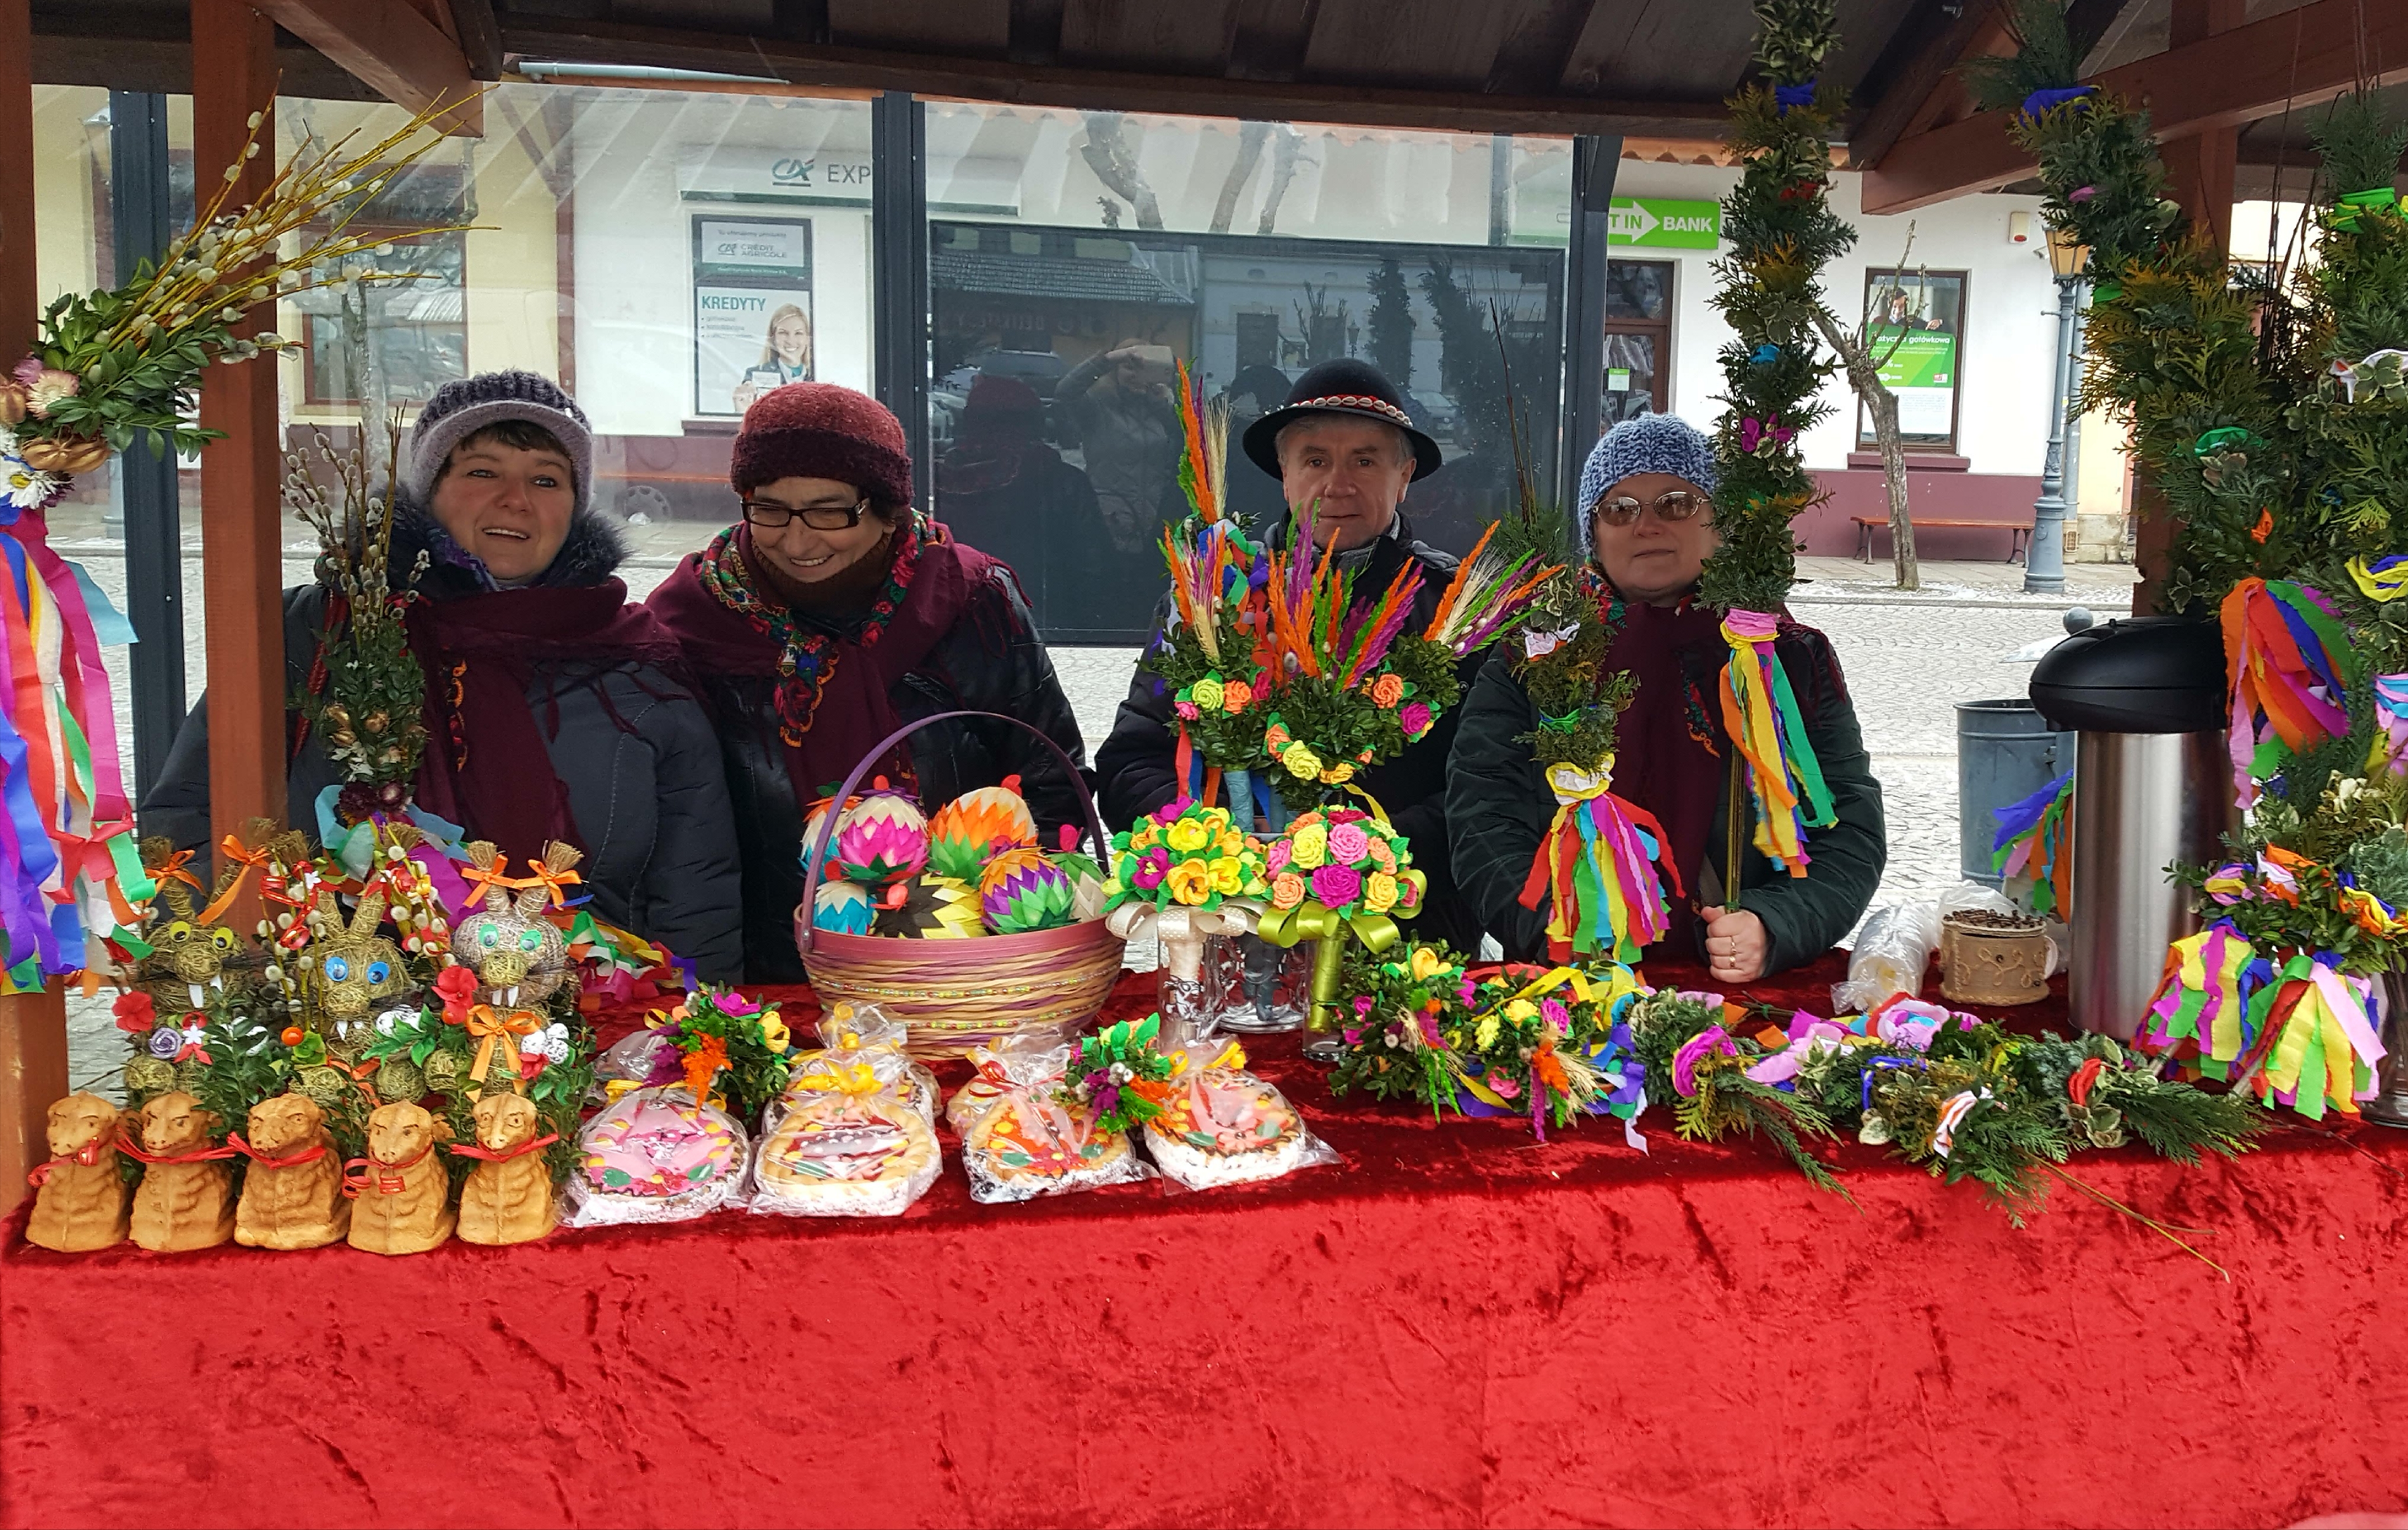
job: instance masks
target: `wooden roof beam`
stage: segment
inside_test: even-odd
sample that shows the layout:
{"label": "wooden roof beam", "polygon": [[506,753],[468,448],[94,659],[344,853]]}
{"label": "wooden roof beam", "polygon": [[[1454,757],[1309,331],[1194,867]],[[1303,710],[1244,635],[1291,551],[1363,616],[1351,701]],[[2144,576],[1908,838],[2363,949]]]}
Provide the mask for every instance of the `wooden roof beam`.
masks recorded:
{"label": "wooden roof beam", "polygon": [[[2363,13],[2368,30],[2364,57],[2379,64],[2374,87],[2408,82],[2408,7],[2360,7],[2358,0],[2316,0],[2311,4],[2136,61],[2086,81],[2148,107],[2153,134],[2162,139],[2242,125],[2291,108],[2295,112],[2324,103],[2354,88],[2360,55],[2355,28]],[[1998,109],[1899,140],[1864,177],[1864,212],[1893,215],[1969,193],[1994,190],[2035,174],[2036,164],[2014,145],[2006,131],[2011,111]],[[2290,64],[2296,48],[2296,80]]]}
{"label": "wooden roof beam", "polygon": [[1652,100],[1556,95],[1524,95],[1032,65],[995,60],[796,44],[765,36],[748,37],[610,23],[530,18],[531,24],[505,24],[506,52],[529,61],[651,65],[754,76],[772,71],[790,85],[849,91],[905,90],[924,97],[975,100],[1012,105],[1542,136],[1586,134],[1693,137],[1719,132],[1727,116],[1722,100]]}
{"label": "wooden roof beam", "polygon": [[460,44],[408,0],[253,0],[257,8],[390,101],[416,114],[443,104],[453,107],[446,130],[455,136],[482,136],[481,92]]}

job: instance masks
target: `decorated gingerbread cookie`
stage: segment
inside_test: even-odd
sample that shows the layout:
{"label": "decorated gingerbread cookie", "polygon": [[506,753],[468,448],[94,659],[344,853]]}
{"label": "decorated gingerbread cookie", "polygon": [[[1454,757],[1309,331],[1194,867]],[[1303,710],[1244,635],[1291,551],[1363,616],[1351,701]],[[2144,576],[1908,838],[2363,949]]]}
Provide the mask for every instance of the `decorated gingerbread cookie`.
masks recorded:
{"label": "decorated gingerbread cookie", "polygon": [[805,1215],[862,1216],[900,1214],[934,1182],[940,1165],[938,1141],[925,1115],[894,1093],[825,1095],[800,1103],[763,1139],[754,1164],[757,1188],[752,1209]]}
{"label": "decorated gingerbread cookie", "polygon": [[1301,1165],[1312,1139],[1299,1115],[1276,1088],[1244,1070],[1204,1066],[1176,1080],[1161,1116],[1145,1125],[1146,1144],[1157,1165],[1173,1180],[1192,1190],[1281,1177]]}
{"label": "decorated gingerbread cookie", "polygon": [[601,1111],[580,1135],[580,1168],[572,1187],[579,1196],[576,1224],[684,1220],[724,1203],[740,1180],[746,1145],[741,1129],[724,1112],[696,1103],[682,1084],[631,1092]]}
{"label": "decorated gingerbread cookie", "polygon": [[975,1200],[1010,1202],[1045,1194],[1083,1189],[1129,1178],[1136,1163],[1126,1133],[1098,1130],[1091,1110],[1060,1100],[1049,1092],[1013,1091],[965,1113],[971,1122],[963,1130],[965,1165]]}

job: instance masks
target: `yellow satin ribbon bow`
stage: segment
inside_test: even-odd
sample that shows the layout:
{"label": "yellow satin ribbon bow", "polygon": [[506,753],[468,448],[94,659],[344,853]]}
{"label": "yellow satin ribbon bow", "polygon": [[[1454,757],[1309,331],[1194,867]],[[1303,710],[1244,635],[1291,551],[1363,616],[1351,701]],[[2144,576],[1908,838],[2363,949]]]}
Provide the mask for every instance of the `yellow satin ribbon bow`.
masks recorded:
{"label": "yellow satin ribbon bow", "polygon": [[885,1086],[867,1064],[859,1062],[828,1061],[824,1053],[823,1059],[809,1071],[796,1076],[789,1083],[790,1090],[864,1095],[878,1093]]}
{"label": "yellow satin ribbon bow", "polygon": [[1308,939],[1331,939],[1350,930],[1373,955],[1383,953],[1399,939],[1402,932],[1395,920],[1384,914],[1359,914],[1348,920],[1318,902],[1310,900],[1290,910],[1275,910],[1265,915],[1256,934],[1268,943],[1289,948]]}
{"label": "yellow satin ribbon bow", "polygon": [[542,1016],[525,1009],[500,1011],[480,1004],[472,1008],[466,1024],[469,1035],[480,1041],[469,1072],[471,1099],[479,1095],[494,1051],[499,1049],[514,1089],[521,1071],[521,1056],[516,1037],[534,1034],[543,1028]]}

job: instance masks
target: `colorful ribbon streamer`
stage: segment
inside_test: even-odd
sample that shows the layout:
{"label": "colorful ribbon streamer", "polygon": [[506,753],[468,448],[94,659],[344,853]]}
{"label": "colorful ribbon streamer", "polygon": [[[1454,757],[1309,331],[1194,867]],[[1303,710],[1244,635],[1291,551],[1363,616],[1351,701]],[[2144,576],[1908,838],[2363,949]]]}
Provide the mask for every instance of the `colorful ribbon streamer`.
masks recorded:
{"label": "colorful ribbon streamer", "polygon": [[1612,758],[1609,755],[1594,773],[1558,763],[1546,773],[1559,807],[1535,855],[1520,896],[1521,906],[1535,910],[1542,897],[1551,900],[1547,932],[1550,958],[1562,963],[1575,955],[1601,955],[1627,965],[1639,963],[1643,948],[1662,938],[1670,925],[1670,910],[1652,863],[1671,876],[1675,896],[1684,894],[1677,866],[1664,857],[1665,834],[1654,816],[1611,793]]}
{"label": "colorful ribbon streamer", "polygon": [[2028,796],[1993,812],[1998,828],[1993,846],[1993,871],[2007,880],[2028,880],[2030,886],[2026,904],[2034,911],[2070,921],[2070,851],[2074,777],[2070,770]]}
{"label": "colorful ribbon streamer", "polygon": [[1720,698],[1725,727],[1745,764],[1746,784],[1754,806],[1754,848],[1795,879],[1808,875],[1804,830],[1835,824],[1836,813],[1785,671],[1773,650],[1779,619],[1769,613],[1734,609],[1727,617],[1722,630],[1732,650]]}
{"label": "colorful ribbon streamer", "polygon": [[2259,782],[2276,776],[2292,758],[2347,731],[2342,657],[2349,651],[2348,636],[2320,593],[2293,582],[2252,578],[2242,579],[2225,598],[2220,614],[2231,686],[2229,743],[2238,804],[2245,810],[2258,801]]}

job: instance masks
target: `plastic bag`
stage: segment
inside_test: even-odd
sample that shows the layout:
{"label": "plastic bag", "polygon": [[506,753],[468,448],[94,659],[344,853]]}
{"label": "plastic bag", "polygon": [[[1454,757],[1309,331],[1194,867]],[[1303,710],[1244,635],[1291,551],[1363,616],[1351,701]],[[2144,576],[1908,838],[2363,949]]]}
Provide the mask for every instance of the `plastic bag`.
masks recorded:
{"label": "plastic bag", "polygon": [[1188,1190],[1202,1190],[1274,1179],[1306,1167],[1340,1163],[1341,1159],[1312,1132],[1301,1115],[1275,1086],[1246,1070],[1244,1051],[1232,1041],[1215,1055],[1206,1043],[1192,1042],[1172,1055],[1180,1069],[1169,1081],[1163,1113],[1143,1126],[1146,1150],[1167,1179]]}
{"label": "plastic bag", "polygon": [[[824,1043],[821,1050],[796,1052],[788,1057],[789,1082],[783,1094],[766,1108],[762,1126],[764,1133],[776,1129],[796,1099],[815,1093],[798,1081],[831,1053],[859,1053],[871,1049],[890,1049],[901,1055],[908,1039],[908,1026],[874,1004],[858,1006],[840,1000],[820,1020],[817,1028]],[[923,1064],[905,1057],[906,1072],[895,1086],[934,1130],[940,1087],[933,1072]]]}
{"label": "plastic bag", "polygon": [[942,1163],[930,1112],[911,1102],[912,1065],[896,1045],[836,1047],[811,1054],[793,1069],[775,1126],[764,1133],[754,1152],[748,1180],[751,1210],[758,1213],[806,1216],[898,1216],[933,1186]]}
{"label": "plastic bag", "polygon": [[962,1139],[962,1157],[973,1199],[982,1203],[1018,1202],[1042,1195],[1071,1193],[1150,1177],[1153,1171],[1136,1152],[1126,1133],[1099,1131],[1091,1110],[1061,1096],[1061,1086],[1071,1052],[1067,1044],[1024,1036],[1005,1038],[996,1048],[975,1048],[969,1055],[978,1074],[948,1101],[945,1115]]}
{"label": "plastic bag", "polygon": [[684,1084],[637,1089],[607,1106],[579,1134],[579,1164],[569,1180],[567,1225],[576,1227],[684,1221],[705,1214],[738,1196],[748,1158],[744,1128],[724,1111],[696,1102]]}
{"label": "plastic bag", "polygon": [[669,1031],[648,1027],[636,1030],[602,1051],[595,1058],[594,1074],[595,1085],[590,1098],[600,1099],[610,1097],[612,1093],[604,1086],[615,1082],[637,1086],[682,1077],[682,1065]]}
{"label": "plastic bag", "polygon": [[[1942,922],[1948,913],[1974,909],[2021,916],[2026,912],[1995,890],[1975,882],[1960,881],[1934,898],[1875,909],[1867,919],[1851,951],[1847,979],[1831,987],[1834,1014],[1865,1013],[1894,994],[1918,994],[1925,972],[1941,941]],[[2053,974],[2063,965],[2062,925],[2049,927],[2050,953],[2045,972]]]}

